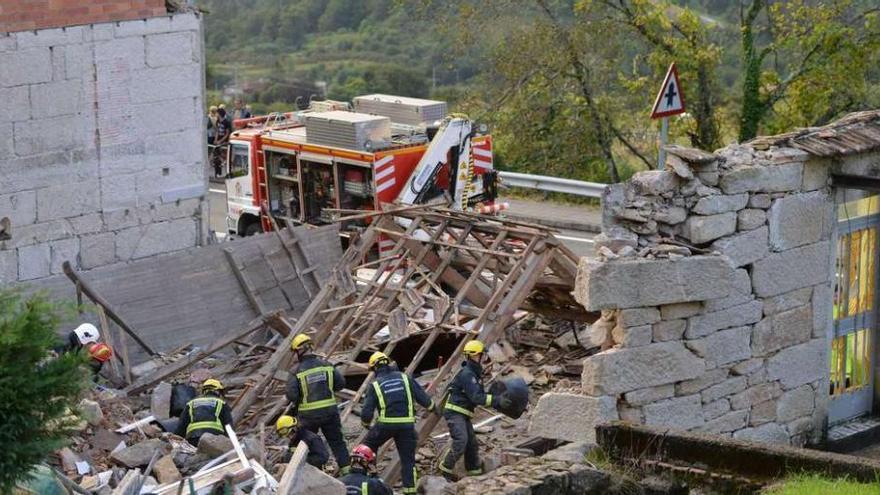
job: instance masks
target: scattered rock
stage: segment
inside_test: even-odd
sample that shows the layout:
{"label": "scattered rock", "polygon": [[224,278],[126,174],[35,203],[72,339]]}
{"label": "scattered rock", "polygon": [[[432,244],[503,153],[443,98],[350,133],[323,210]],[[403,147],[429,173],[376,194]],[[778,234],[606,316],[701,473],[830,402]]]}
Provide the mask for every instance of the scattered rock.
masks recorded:
{"label": "scattered rock", "polygon": [[203,454],[211,458],[219,456],[233,450],[233,445],[229,438],[223,435],[215,435],[210,433],[206,433],[200,436],[197,453],[199,454]]}
{"label": "scattered rock", "polygon": [[627,246],[631,248],[636,248],[638,244],[638,236],[624,228],[617,226],[611,226],[594,238],[595,246],[598,248],[603,246],[608,248],[613,252],[618,252],[623,248]]}
{"label": "scattered rock", "polygon": [[94,447],[108,452],[114,450],[125,438],[124,436],[103,428],[99,428],[95,432],[94,436],[90,439],[90,444]]}
{"label": "scattered rock", "polygon": [[196,368],[191,372],[190,377],[190,382],[196,384],[201,384],[206,380],[212,377],[211,370],[206,368]]}
{"label": "scattered rock", "polygon": [[134,469],[128,471],[117,485],[117,486],[110,495],[126,495],[133,493],[141,478],[141,473],[140,469]]}
{"label": "scattered rock", "polygon": [[541,457],[545,459],[568,462],[576,464],[585,462],[587,453],[596,448],[595,444],[583,442],[574,442],[549,451]]}
{"label": "scattered rock", "polygon": [[303,462],[299,469],[290,493],[292,495],[346,495],[346,489],[342,482],[326,474],[321,470]]}
{"label": "scattered rock", "polygon": [[151,439],[133,445],[112,453],[111,452],[110,458],[113,462],[129,468],[134,468],[144,466],[148,464],[156,450],[166,451],[167,446],[162,440],[156,439]]}
{"label": "scattered rock", "polygon": [[262,458],[263,452],[262,446],[257,438],[251,436],[247,436],[240,440],[245,456],[251,459],[258,459]]}
{"label": "scattered rock", "polygon": [[535,381],[535,377],[531,373],[527,367],[514,365],[510,367],[510,368],[513,373],[513,375],[521,377],[525,381],[527,385]]}
{"label": "scattered rock", "polygon": [[153,468],[153,473],[160,484],[164,484],[177,481],[182,478],[177,468],[171,455],[165,455],[156,462]]}
{"label": "scattered rock", "polygon": [[79,404],[80,417],[86,421],[89,425],[94,426],[100,425],[104,417],[100,406],[97,402],[87,399],[82,399]]}
{"label": "scattered rock", "polygon": [[156,360],[150,360],[143,363],[133,366],[131,369],[132,378],[135,379],[145,376],[153,372],[163,365],[162,361]]}
{"label": "scattered rock", "polygon": [[421,478],[418,489],[419,493],[426,495],[445,495],[447,488],[451,487],[451,483],[441,476],[434,476],[430,475]]}
{"label": "scattered rock", "polygon": [[77,470],[76,464],[82,460],[79,456],[70,449],[66,447],[58,451],[58,455],[60,459],[62,468],[66,473],[75,473]]}
{"label": "scattered rock", "polygon": [[171,404],[172,384],[162,381],[154,389],[151,396],[151,400],[150,409],[152,414],[159,420],[168,419],[170,415]]}
{"label": "scattered rock", "polygon": [[631,257],[636,256],[637,253],[633,247],[629,246],[624,246],[624,247],[620,249],[616,254],[620,257]]}

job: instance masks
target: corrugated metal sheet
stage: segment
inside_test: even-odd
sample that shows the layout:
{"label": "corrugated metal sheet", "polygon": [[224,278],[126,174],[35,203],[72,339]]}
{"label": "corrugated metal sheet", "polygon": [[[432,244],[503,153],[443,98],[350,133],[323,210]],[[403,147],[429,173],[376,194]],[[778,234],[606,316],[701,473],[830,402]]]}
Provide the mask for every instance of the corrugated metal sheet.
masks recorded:
{"label": "corrugated metal sheet", "polygon": [[[231,249],[234,257],[243,268],[244,275],[253,286],[266,311],[285,310],[293,317],[299,316],[312,300],[305,286],[308,281],[301,280],[277,234],[269,233],[128,263],[99,268],[79,274],[107,300],[144,341],[159,352],[169,351],[186,344],[208,346],[217,338],[242,327],[257,316],[222,250]],[[324,282],[342,254],[337,225],[317,228],[301,227],[282,232],[282,237],[293,236],[301,247],[308,267],[316,266],[315,273],[319,281]],[[30,284],[37,289],[46,289],[54,299],[75,300],[75,287],[65,276],[61,275]],[[147,358],[145,352],[126,336],[130,357],[135,364]],[[86,320],[96,323],[95,315],[87,315]],[[65,334],[71,326],[62,329]]]}

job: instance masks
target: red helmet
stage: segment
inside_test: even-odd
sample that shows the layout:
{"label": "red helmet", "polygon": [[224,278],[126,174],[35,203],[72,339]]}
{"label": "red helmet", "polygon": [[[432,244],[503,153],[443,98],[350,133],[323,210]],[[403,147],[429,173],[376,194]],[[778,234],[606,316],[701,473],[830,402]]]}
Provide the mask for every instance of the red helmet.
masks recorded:
{"label": "red helmet", "polygon": [[109,361],[112,356],[112,350],[107,344],[103,343],[95,343],[90,346],[88,350],[91,358],[103,363]]}
{"label": "red helmet", "polygon": [[376,458],[375,454],[372,449],[367,446],[363,444],[358,445],[352,450],[351,457],[354,460],[363,462],[365,464],[370,464],[374,463]]}

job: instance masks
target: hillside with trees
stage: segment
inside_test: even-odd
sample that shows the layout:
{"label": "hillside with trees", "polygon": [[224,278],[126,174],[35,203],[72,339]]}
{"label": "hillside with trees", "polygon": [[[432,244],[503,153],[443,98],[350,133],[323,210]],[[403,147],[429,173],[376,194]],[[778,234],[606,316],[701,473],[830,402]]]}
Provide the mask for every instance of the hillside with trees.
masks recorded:
{"label": "hillside with trees", "polygon": [[668,64],[677,62],[689,113],[671,120],[671,141],[710,150],[757,135],[822,124],[850,111],[880,106],[880,11],[873,0],[816,1],[812,0],[684,0],[672,2],[656,0],[375,0],[204,0],[210,91],[232,86],[244,88],[258,111],[291,107],[296,98],[324,92],[328,98],[348,99],[357,94],[380,92],[445,99],[456,109],[489,124],[496,139],[496,153],[503,168],[599,181],[616,181],[655,163],[658,123],[646,118]]}

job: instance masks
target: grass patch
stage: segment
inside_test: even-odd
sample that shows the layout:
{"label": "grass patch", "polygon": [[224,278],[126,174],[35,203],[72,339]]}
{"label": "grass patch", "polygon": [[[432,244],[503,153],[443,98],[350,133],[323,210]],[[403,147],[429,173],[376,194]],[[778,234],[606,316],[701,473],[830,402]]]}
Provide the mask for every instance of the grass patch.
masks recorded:
{"label": "grass patch", "polygon": [[774,485],[762,491],[762,495],[880,495],[880,483],[861,483],[844,479],[830,479],[817,474],[800,474],[788,477],[783,482]]}

